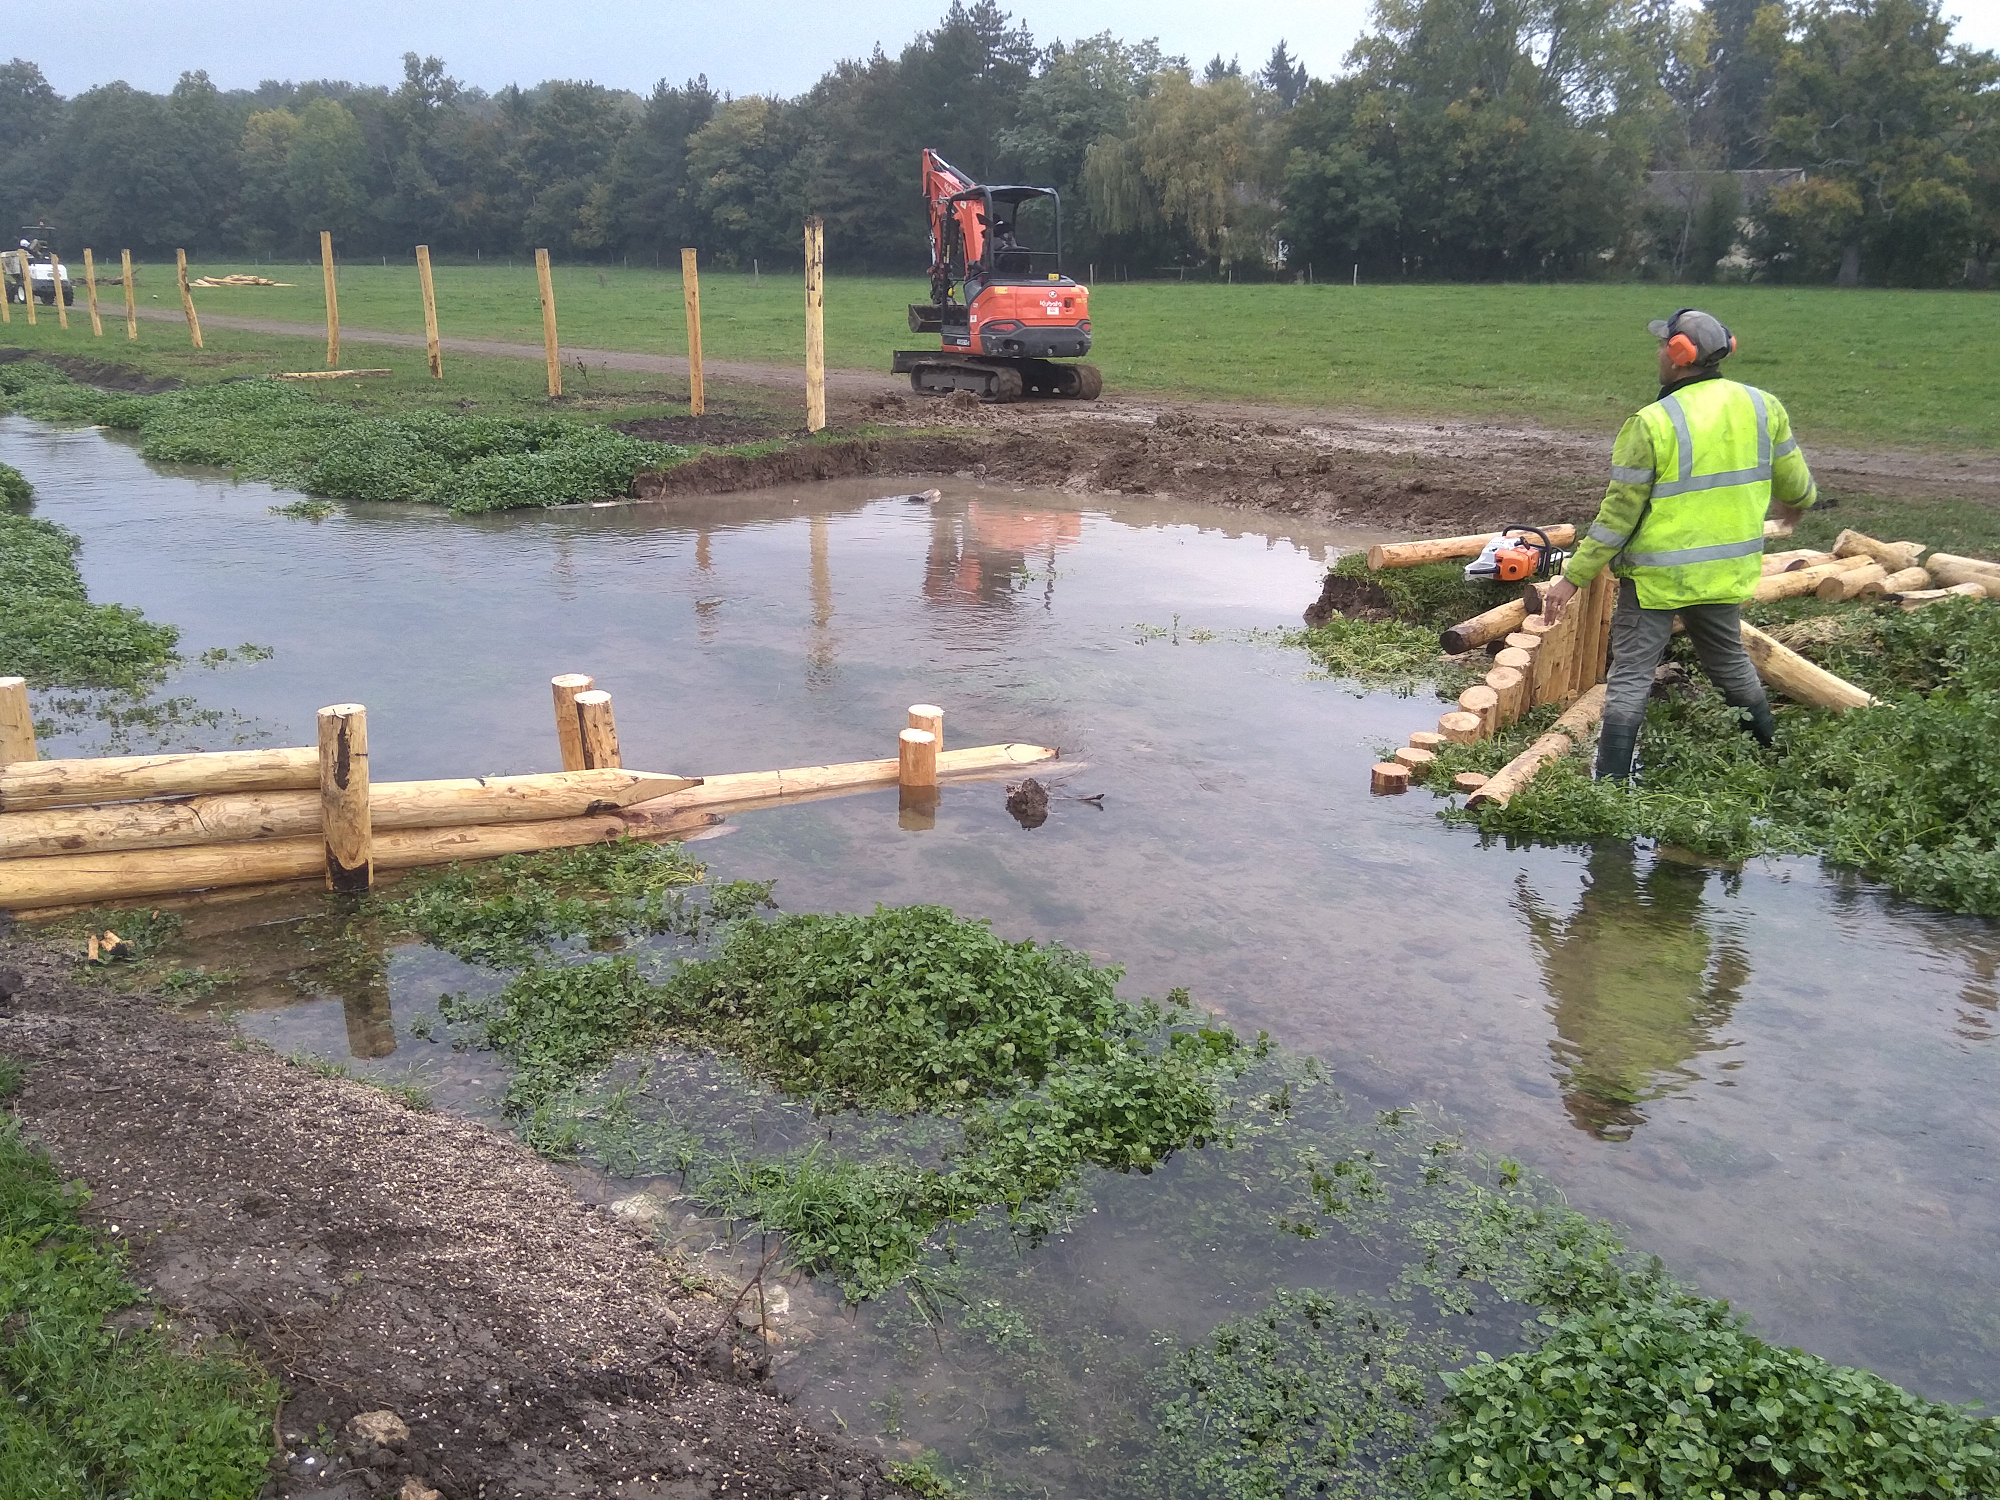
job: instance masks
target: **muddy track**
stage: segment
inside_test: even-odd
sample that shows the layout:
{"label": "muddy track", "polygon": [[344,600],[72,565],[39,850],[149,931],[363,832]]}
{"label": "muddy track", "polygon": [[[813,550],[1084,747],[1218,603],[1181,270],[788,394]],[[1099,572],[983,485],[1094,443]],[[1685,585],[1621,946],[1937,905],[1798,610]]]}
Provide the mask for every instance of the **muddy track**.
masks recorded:
{"label": "muddy track", "polygon": [[[1593,507],[1602,490],[1616,420],[1608,417],[1602,431],[1578,432],[1530,423],[1385,416],[1354,411],[1219,401],[1181,401],[1114,394],[1095,404],[1033,403],[981,411],[983,430],[1032,433],[1038,444],[1060,449],[1037,464],[1002,456],[993,477],[1032,484],[1060,461],[1072,476],[1082,471],[1071,450],[1101,444],[1111,446],[1163,415],[1185,417],[1210,435],[1208,442],[1182,440],[1167,467],[1136,454],[1089,466],[1107,473],[1107,487],[1218,500],[1224,503],[1392,523],[1398,514],[1423,524],[1455,514],[1485,522],[1484,501],[1568,503],[1587,492]],[[2000,502],[2000,454],[1838,448],[1812,443],[1807,422],[1806,447],[1821,483],[1832,490],[1911,497],[1954,497]],[[834,412],[836,422],[891,402],[906,403],[913,421],[937,423],[938,403],[910,397],[906,380],[868,371],[829,369],[828,394],[849,410]],[[686,358],[566,346],[565,363],[686,377]],[[708,359],[704,370],[711,381],[797,391],[802,377],[794,367]],[[288,336],[321,338],[320,325],[232,315],[203,314],[210,327]],[[541,361],[540,344],[447,337],[441,345],[450,352]],[[1321,486],[1282,483],[1299,476],[1269,470],[1324,459],[1358,471],[1351,479]],[[343,340],[410,348],[424,347],[422,335],[343,328]],[[1446,498],[1403,507],[1399,495],[1461,493],[1466,503],[1455,510]],[[1256,500],[1259,463],[1280,483],[1268,504]],[[1398,459],[1413,471],[1401,477],[1430,485],[1430,491],[1396,490]],[[141,317],[176,322],[181,314],[165,309],[140,309]],[[1574,518],[1568,510],[1555,517],[1544,504],[1531,513],[1540,518]]]}
{"label": "muddy track", "polygon": [[[0,938],[0,964],[26,976],[26,991],[0,1010],[0,1051],[30,1064],[26,1086],[12,1104],[25,1130],[93,1190],[87,1218],[131,1247],[134,1274],[185,1332],[238,1337],[289,1392],[278,1427],[299,1436],[265,1496],[352,1500],[394,1495],[411,1475],[449,1500],[507,1496],[820,1496],[859,1500],[905,1494],[883,1478],[879,1459],[816,1429],[758,1383],[759,1359],[717,1331],[728,1321],[719,1299],[684,1291],[647,1240],[603,1209],[590,1206],[518,1141],[469,1122],[411,1110],[384,1093],[347,1079],[316,1077],[259,1048],[242,1049],[221,1026],[171,1017],[150,1000],[75,981],[71,960],[36,940]],[[338,1434],[355,1414],[387,1409],[407,1422],[411,1437],[399,1451],[308,1452],[321,1423]]]}

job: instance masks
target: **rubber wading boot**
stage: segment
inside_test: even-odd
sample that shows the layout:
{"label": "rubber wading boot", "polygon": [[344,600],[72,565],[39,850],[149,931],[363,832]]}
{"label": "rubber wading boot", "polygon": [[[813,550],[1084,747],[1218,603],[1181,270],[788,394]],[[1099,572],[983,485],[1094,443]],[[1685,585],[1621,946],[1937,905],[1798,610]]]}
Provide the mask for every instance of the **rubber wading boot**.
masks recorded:
{"label": "rubber wading boot", "polygon": [[1594,772],[1597,778],[1625,782],[1631,778],[1640,725],[1608,724],[1601,726]]}
{"label": "rubber wading boot", "polygon": [[1775,720],[1773,711],[1767,697],[1752,705],[1742,707],[1746,717],[1745,728],[1754,735],[1761,746],[1768,749],[1773,747],[1775,738]]}

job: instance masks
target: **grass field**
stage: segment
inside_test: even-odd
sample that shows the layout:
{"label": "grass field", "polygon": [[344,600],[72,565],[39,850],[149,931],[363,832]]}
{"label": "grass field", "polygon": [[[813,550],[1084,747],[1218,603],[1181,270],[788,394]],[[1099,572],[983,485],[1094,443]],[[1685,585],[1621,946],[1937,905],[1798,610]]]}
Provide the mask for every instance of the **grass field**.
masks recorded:
{"label": "grass field", "polygon": [[[1303,403],[1405,413],[1535,421],[1592,431],[1604,428],[1653,393],[1652,348],[1643,324],[1693,297],[1730,323],[1743,343],[1732,373],[1781,394],[1808,442],[1959,449],[2000,447],[2000,295],[1729,286],[1698,289],[1599,283],[1558,286],[1229,286],[1150,283],[1098,287],[1092,296],[1098,361],[1112,390],[1197,398]],[[579,347],[685,353],[679,273],[559,266],[554,279],[563,341]],[[803,362],[802,287],[796,277],[704,275],[705,351],[710,359],[793,365]],[[890,278],[832,277],[827,298],[827,358],[834,367],[887,370],[891,350],[924,342],[906,331],[905,304],[923,295],[922,283]],[[437,267],[441,327],[449,335],[539,342],[541,322],[531,264]],[[414,266],[348,264],[338,273],[344,326],[421,333],[421,310]],[[324,317],[318,266],[200,264],[197,272],[262,271],[294,286],[196,292],[199,309],[314,323]],[[147,265],[138,272],[142,301],[173,307],[172,269]],[[142,341],[174,337],[159,325],[142,325]],[[226,347],[242,336],[220,330],[211,342]],[[103,347],[123,343],[114,321]]]}

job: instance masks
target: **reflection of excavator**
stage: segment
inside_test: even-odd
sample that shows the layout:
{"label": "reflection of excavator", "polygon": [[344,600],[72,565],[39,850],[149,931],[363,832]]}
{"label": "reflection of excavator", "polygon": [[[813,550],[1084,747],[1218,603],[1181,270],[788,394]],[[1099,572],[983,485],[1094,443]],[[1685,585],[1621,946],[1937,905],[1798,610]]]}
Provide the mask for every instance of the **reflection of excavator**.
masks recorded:
{"label": "reflection of excavator", "polygon": [[[942,395],[963,388],[989,401],[1015,401],[1025,396],[1097,399],[1102,389],[1101,373],[1091,364],[1057,363],[1087,354],[1091,344],[1087,289],[1061,273],[1060,195],[1045,186],[980,186],[928,148],[922,154],[923,190],[929,212],[932,252],[930,303],[909,306],[910,330],[941,335],[941,351],[895,351],[891,373],[908,374],[916,392]],[[1022,237],[1031,231],[1052,250],[1030,250]]]}
{"label": "reflection of excavator", "polygon": [[53,307],[57,295],[61,296],[65,306],[74,305],[74,293],[67,267],[60,262],[48,239],[54,233],[45,223],[21,228],[18,248],[0,251],[0,281],[4,281],[6,300],[23,305],[31,292],[37,302]]}

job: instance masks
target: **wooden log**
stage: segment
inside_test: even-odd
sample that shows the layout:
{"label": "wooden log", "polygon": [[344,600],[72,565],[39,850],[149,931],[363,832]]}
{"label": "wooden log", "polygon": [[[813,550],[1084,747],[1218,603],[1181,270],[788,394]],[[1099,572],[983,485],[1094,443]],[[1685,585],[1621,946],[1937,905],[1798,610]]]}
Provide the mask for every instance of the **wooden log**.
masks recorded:
{"label": "wooden log", "polygon": [[[0,270],[0,326],[11,325],[12,320],[11,303],[11,293],[7,290],[4,270]],[[23,260],[23,277],[24,283],[28,280],[24,255]]]}
{"label": "wooden log", "polygon": [[93,249],[86,247],[84,253],[85,280],[88,311],[94,337],[102,338],[103,333],[95,270]]}
{"label": "wooden log", "polygon": [[929,704],[914,704],[908,708],[908,727],[929,732],[934,736],[937,750],[941,752],[945,744],[943,733],[943,711],[940,706]]}
{"label": "wooden log", "polygon": [[1456,774],[1453,778],[1453,786],[1456,791],[1467,794],[1476,792],[1485,786],[1490,778],[1482,773],[1468,771]]}
{"label": "wooden log", "polygon": [[316,747],[27,762],[0,767],[0,811],[28,810],[69,805],[210,792],[309,789],[319,786],[319,761]]}
{"label": "wooden log", "polygon": [[938,785],[938,748],[936,738],[926,730],[907,728],[899,731],[898,784],[906,788],[932,788]]}
{"label": "wooden log", "polygon": [[338,367],[340,354],[340,323],[338,309],[335,259],[330,231],[322,230],[319,236],[322,260],[326,331],[327,335],[326,366],[330,369]]}
{"label": "wooden log", "polygon": [[[900,756],[888,759],[761,772],[741,773],[707,777],[700,786],[636,805],[634,809],[680,810],[758,807],[897,785],[901,768]],[[1059,758],[1055,748],[1013,743],[939,752],[936,757],[939,780],[994,775],[1011,775],[1037,763]]]}
{"label": "wooden log", "polygon": [[1375,763],[1371,768],[1370,791],[1375,794],[1398,794],[1408,790],[1412,774],[1410,768],[1398,762]]}
{"label": "wooden log", "polygon": [[1463,690],[1457,701],[1460,711],[1477,716],[1480,724],[1480,738],[1490,737],[1497,731],[1499,695],[1493,688],[1484,684],[1477,684]]}
{"label": "wooden log", "polygon": [[552,400],[562,396],[562,377],[555,305],[549,256],[546,248],[537,248],[535,256],[545,349],[547,393]]}
{"label": "wooden log", "polygon": [[1523,633],[1537,638],[1538,643],[1534,651],[1534,664],[1530,679],[1530,704],[1536,706],[1557,700],[1560,690],[1557,674],[1562,660],[1557,625],[1538,614],[1529,616],[1524,623]]}
{"label": "wooden log", "polygon": [[580,726],[575,701],[577,695],[595,687],[594,679],[586,674],[562,674],[551,679],[555,720],[561,764],[564,771],[580,771],[586,769]]}
{"label": "wooden log", "polygon": [[1520,669],[1510,666],[1495,666],[1486,674],[1485,685],[1497,695],[1495,722],[1497,727],[1504,727],[1516,721],[1525,710],[1527,677]]}
{"label": "wooden log", "polygon": [[39,758],[26,679],[19,676],[0,677],[0,767],[25,762],[34,762]]}
{"label": "wooden log", "polygon": [[1740,627],[1745,647],[1764,682],[1798,702],[1839,711],[1872,705],[1877,701],[1862,690],[1818,666],[1745,621]]}
{"label": "wooden log", "polygon": [[1440,642],[1442,650],[1451,655],[1474,649],[1518,630],[1527,613],[1524,599],[1514,599],[1481,613],[1442,632]]}
{"label": "wooden log", "polygon": [[176,249],[176,269],[178,288],[193,349],[200,349],[204,347],[198,316],[188,283],[186,254],[184,249]]}
{"label": "wooden log", "polygon": [[1814,565],[1835,560],[1832,553],[1808,548],[1765,553],[1762,562],[1762,573],[1766,575],[1794,570],[1800,567]]}
{"label": "wooden log", "polygon": [[585,769],[597,770],[619,768],[622,764],[616,731],[611,695],[603,690],[591,689],[575,694],[574,702]]}
{"label": "wooden log", "polygon": [[2000,595],[2000,563],[1945,553],[1932,553],[1925,564],[1936,584],[1947,587],[1969,582],[1980,584],[1989,596]]}
{"label": "wooden log", "polygon": [[1433,730],[1419,730],[1411,733],[1408,740],[1409,747],[1433,751],[1446,742],[1445,738],[1440,732]]}
{"label": "wooden log", "polygon": [[1891,573],[1884,579],[1881,591],[1885,595],[1896,596],[1929,590],[1932,586],[1932,580],[1928,570],[1921,567],[1913,567]]}
{"label": "wooden log", "polygon": [[122,281],[124,296],[128,342],[136,342],[138,337],[138,321],[136,315],[136,298],[133,265],[130,250],[121,250]]}
{"label": "wooden log", "polygon": [[346,369],[294,372],[274,372],[270,378],[289,381],[320,381],[391,376],[396,372],[391,368],[355,368]]}
{"label": "wooden log", "polygon": [[1548,732],[1539,737],[1469,797],[1468,807],[1490,803],[1503,806],[1549,762],[1569,753],[1576,743],[1601,719],[1606,696],[1606,686],[1598,683],[1579,697]]}
{"label": "wooden log", "polygon": [[1413,781],[1422,781],[1429,772],[1437,757],[1433,750],[1404,745],[1394,752],[1391,759],[1407,768]]}
{"label": "wooden log", "polygon": [[[0,861],[0,911],[91,904],[234,887],[269,885],[311,877],[324,868],[325,842],[317,836],[224,846],[149,850]],[[655,807],[630,808],[600,816],[491,826],[415,829],[383,833],[374,840],[374,867],[378,870],[401,870],[635,837],[653,839],[683,836],[714,824],[712,813]]]}
{"label": "wooden log", "polygon": [[1864,556],[1882,567],[1885,573],[1894,573],[1914,566],[1925,549],[1922,543],[1905,541],[1883,542],[1858,531],[1847,529],[1839,534],[1832,550],[1836,558]]}
{"label": "wooden log", "polygon": [[690,416],[699,417],[705,415],[705,396],[699,287],[696,249],[683,247],[681,254],[685,320],[689,367],[690,395]]}
{"label": "wooden log", "polygon": [[[220,794],[0,814],[0,859],[190,846],[308,836],[323,826],[318,791],[276,791]],[[501,777],[370,784],[370,821],[375,834],[394,829],[470,826],[591,816],[699,785],[701,779],[615,769]]]}
{"label": "wooden log", "polygon": [[1986,589],[1981,584],[1969,582],[1948,587],[1909,592],[1901,595],[1898,601],[1902,609],[1907,612],[1947,599],[1960,597],[1977,598],[1988,597]]}
{"label": "wooden log", "polygon": [[807,426],[808,432],[818,432],[826,426],[824,386],[824,236],[822,218],[813,215],[805,221],[804,249],[805,253]]}
{"label": "wooden log", "polygon": [[432,268],[428,245],[420,245],[415,248],[415,257],[418,270],[425,325],[427,359],[431,375],[438,380],[443,378],[441,351]]}
{"label": "wooden log", "polygon": [[1476,743],[1482,736],[1483,721],[1478,714],[1462,710],[1456,710],[1439,717],[1438,730],[1445,739],[1454,743]]}
{"label": "wooden log", "polygon": [[366,892],[373,883],[373,844],[370,811],[366,711],[360,704],[339,704],[320,709],[317,716],[322,827],[327,887],[338,895]]}
{"label": "wooden log", "polygon": [[1875,586],[1878,594],[1887,574],[1880,564],[1868,560],[1864,566],[1850,569],[1823,579],[1815,590],[1816,597],[1825,602],[1843,602],[1859,596],[1866,587]]}
{"label": "wooden log", "polygon": [[1752,596],[1755,602],[1768,602],[1815,593],[1821,583],[1844,572],[1873,565],[1869,558],[1862,556],[1834,560],[1827,563],[1760,577]]}
{"label": "wooden log", "polygon": [[[1489,541],[1501,534],[1497,530],[1482,533],[1371,546],[1368,553],[1368,565],[1371,571],[1387,568],[1406,567],[1451,559],[1477,557]],[[1565,548],[1575,541],[1575,528],[1567,523],[1544,528],[1552,545]]]}

